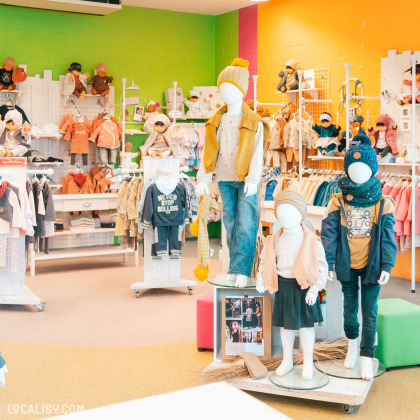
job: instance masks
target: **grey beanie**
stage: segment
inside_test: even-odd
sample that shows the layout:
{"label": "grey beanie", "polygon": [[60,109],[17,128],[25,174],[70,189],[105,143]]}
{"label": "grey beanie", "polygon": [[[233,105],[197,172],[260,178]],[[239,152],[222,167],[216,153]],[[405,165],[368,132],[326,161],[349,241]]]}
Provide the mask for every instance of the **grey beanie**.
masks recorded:
{"label": "grey beanie", "polygon": [[364,121],[364,117],[360,114],[356,115],[354,115],[350,117],[350,124],[354,123],[355,122],[359,122],[361,125]]}

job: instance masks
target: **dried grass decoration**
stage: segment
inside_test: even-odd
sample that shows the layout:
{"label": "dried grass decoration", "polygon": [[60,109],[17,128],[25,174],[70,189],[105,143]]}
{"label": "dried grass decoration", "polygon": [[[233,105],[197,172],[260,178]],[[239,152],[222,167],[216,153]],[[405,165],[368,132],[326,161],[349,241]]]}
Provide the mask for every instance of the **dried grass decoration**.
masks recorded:
{"label": "dried grass decoration", "polygon": [[[227,367],[217,368],[208,368],[202,371],[201,376],[201,380],[206,383],[226,381],[242,378],[250,378],[248,370],[245,365],[235,365],[233,364]],[[345,358],[347,352],[348,344],[348,339],[343,337],[338,339],[327,342],[315,344],[313,353],[314,361],[333,360]],[[277,357],[261,360],[261,361],[267,368],[268,371],[275,371],[282,361],[283,357]],[[300,348],[298,353],[294,355],[294,364],[296,365],[303,362],[303,352]]]}

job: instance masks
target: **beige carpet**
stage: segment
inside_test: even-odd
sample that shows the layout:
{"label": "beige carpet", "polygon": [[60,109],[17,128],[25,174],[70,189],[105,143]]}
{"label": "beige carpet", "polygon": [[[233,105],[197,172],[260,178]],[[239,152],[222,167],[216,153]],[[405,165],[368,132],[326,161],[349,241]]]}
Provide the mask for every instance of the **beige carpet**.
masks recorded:
{"label": "beige carpet", "polygon": [[[25,416],[8,415],[14,404],[39,404],[74,404],[83,405],[86,409],[163,393],[199,385],[199,372],[212,362],[213,352],[198,353],[194,343],[153,346],[125,347],[97,347],[51,346],[4,342],[0,342],[0,347],[7,360],[9,372],[6,376],[7,386],[0,389],[0,419],[17,419],[28,420],[44,417],[31,415]],[[420,368],[389,372],[375,381],[365,403],[360,409],[357,418],[371,420],[403,420],[420,419],[418,396],[418,383],[420,376]],[[308,420],[349,419],[348,415],[344,414],[340,405],[259,394],[251,394],[294,419]],[[222,413],[230,407],[220,407]],[[199,420],[201,413],[196,413]]]}
{"label": "beige carpet", "polygon": [[[0,388],[0,419],[29,419],[46,417],[29,415],[21,416],[9,414],[15,404],[83,404],[86,409],[153,395],[199,385],[199,372],[212,362],[213,352],[198,353],[195,342],[196,318],[196,299],[212,286],[207,283],[198,283],[191,297],[185,288],[170,290],[148,290],[137,300],[129,286],[142,278],[142,267],[135,268],[131,257],[127,265],[121,263],[121,256],[104,259],[85,259],[39,263],[36,278],[27,278],[28,286],[47,302],[44,314],[31,307],[0,306],[0,349],[7,362],[9,372],[6,376],[7,387]],[[420,419],[420,410],[418,400],[420,367],[388,372],[383,377],[376,379],[365,403],[356,416],[361,419]],[[344,419],[349,417],[341,412],[341,405],[270,396],[265,394],[252,394],[294,419]],[[408,280],[393,279],[381,291],[381,298],[401,297],[419,304],[420,293],[411,295]],[[197,260],[183,257],[182,276],[190,279]],[[211,276],[221,271],[221,263],[212,259]],[[189,256],[194,256],[194,244],[190,244]]]}
{"label": "beige carpet", "polygon": [[[208,282],[198,282],[191,297],[186,287],[173,289],[153,289],[144,291],[138,300],[130,288],[131,284],[143,279],[143,258],[140,258],[140,266],[136,269],[131,256],[127,265],[123,264],[120,257],[66,260],[50,262],[42,262],[37,265],[37,275],[33,278],[27,277],[26,282],[30,289],[46,302],[45,311],[40,313],[32,306],[0,306],[1,339],[17,342],[61,345],[92,346],[119,346],[152,345],[192,342],[196,340],[196,299],[212,287]],[[193,270],[197,263],[196,259],[183,257],[181,278],[194,279]],[[218,260],[211,261],[211,277],[221,270],[221,264]]]}

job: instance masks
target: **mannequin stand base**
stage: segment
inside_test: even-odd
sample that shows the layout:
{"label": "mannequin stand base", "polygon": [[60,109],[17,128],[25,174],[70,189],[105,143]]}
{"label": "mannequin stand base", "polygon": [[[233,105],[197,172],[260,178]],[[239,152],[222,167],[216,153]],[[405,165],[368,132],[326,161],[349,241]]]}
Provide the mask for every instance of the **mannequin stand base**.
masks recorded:
{"label": "mannequin stand base", "polygon": [[[318,371],[327,375],[333,377],[348,379],[362,379],[361,372],[361,361],[360,357],[358,357],[356,365],[354,369],[348,369],[343,366],[344,359],[332,360],[318,361],[314,363],[315,367]],[[377,359],[373,359],[373,366],[374,378],[382,375],[385,373],[386,369]]]}
{"label": "mannequin stand base", "polygon": [[163,288],[170,288],[187,287],[190,295],[192,295],[192,288],[197,285],[197,282],[192,280],[183,280],[181,279],[176,281],[156,282],[149,282],[151,283],[143,282],[139,282],[131,284],[131,289],[135,291],[136,295],[136,299],[140,297],[140,290],[152,289]]}
{"label": "mannequin stand base", "polygon": [[0,296],[0,304],[5,305],[32,305],[37,308],[40,313],[44,311],[45,302],[41,302],[41,299],[36,295],[29,289],[25,286],[25,292],[23,296]]}
{"label": "mannequin stand base", "polygon": [[[227,274],[218,274],[215,279],[211,278],[207,279],[208,282],[213,285],[223,287],[231,288],[235,288],[235,284],[236,280],[232,282],[227,280]],[[249,279],[248,277],[248,282],[246,287],[239,289],[252,289],[250,288],[256,289],[257,279],[250,277]]]}
{"label": "mannequin stand base", "polygon": [[328,376],[314,369],[314,377],[310,380],[306,380],[302,378],[303,365],[294,366],[293,370],[282,376],[277,375],[275,372],[269,376],[271,382],[277,386],[291,390],[309,390],[321,388],[326,386],[329,382]]}
{"label": "mannequin stand base", "polygon": [[[349,414],[357,410],[359,406],[363,404],[371,387],[373,381],[359,380],[330,377],[329,383],[325,386],[321,388],[309,390],[299,390],[288,388],[283,388],[273,384],[269,378],[275,372],[268,372],[265,377],[257,380],[249,378],[243,378],[228,380],[227,382],[236,387],[242,390],[290,397],[304,399],[322,401],[341,404],[344,412]],[[229,363],[222,363],[214,362],[206,368],[217,368],[231,366]]]}

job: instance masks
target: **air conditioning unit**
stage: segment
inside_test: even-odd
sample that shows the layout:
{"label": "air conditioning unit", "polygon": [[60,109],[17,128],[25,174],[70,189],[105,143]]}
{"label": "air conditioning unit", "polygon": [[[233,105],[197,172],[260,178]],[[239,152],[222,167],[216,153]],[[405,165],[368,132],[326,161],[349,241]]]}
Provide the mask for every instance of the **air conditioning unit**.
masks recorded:
{"label": "air conditioning unit", "polygon": [[121,9],[121,0],[96,0],[92,1],[76,0],[0,0],[0,4],[24,7],[68,12],[101,15],[106,15]]}

